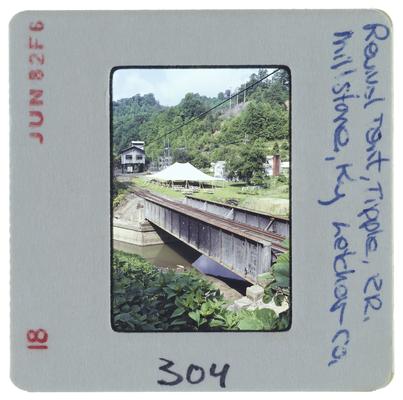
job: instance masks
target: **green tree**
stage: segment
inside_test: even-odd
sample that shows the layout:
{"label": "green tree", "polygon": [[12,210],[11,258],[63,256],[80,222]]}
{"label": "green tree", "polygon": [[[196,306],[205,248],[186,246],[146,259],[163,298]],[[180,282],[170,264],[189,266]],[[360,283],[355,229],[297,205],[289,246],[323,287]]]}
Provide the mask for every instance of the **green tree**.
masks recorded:
{"label": "green tree", "polygon": [[264,173],[264,163],[266,159],[266,155],[260,143],[256,143],[253,145],[243,145],[238,148],[238,150],[228,154],[226,161],[226,167],[228,172],[228,176],[233,179],[235,178],[247,182],[249,185],[254,177],[258,180],[262,178]]}
{"label": "green tree", "polygon": [[225,96],[223,92],[219,92],[217,96],[218,100],[223,101],[225,98]]}
{"label": "green tree", "polygon": [[[161,106],[152,94],[136,95],[130,98],[114,101],[112,105],[113,154],[117,155],[121,150],[129,145],[131,140],[145,140],[147,161],[156,160],[163,152],[168,140],[174,160],[183,162],[188,161],[205,169],[212,162],[240,155],[239,146],[260,144],[267,154],[271,153],[267,142],[276,140],[286,143],[289,136],[289,115],[284,105],[285,101],[289,99],[289,78],[288,71],[282,70],[272,76],[258,83],[246,92],[246,106],[233,113],[228,113],[228,107],[223,106],[171,133],[171,131],[185,122],[207,110],[230,96],[230,90],[224,90],[212,99],[194,92],[186,94],[180,103],[171,107]],[[268,70],[262,69],[239,86],[244,88],[256,82],[267,74]],[[289,151],[282,146],[281,151],[282,158]],[[238,101],[243,101],[243,94]]]}
{"label": "green tree", "polygon": [[190,119],[202,113],[207,110],[207,106],[205,101],[203,101],[203,98],[198,94],[191,93],[187,93],[184,99],[180,102],[179,107],[181,115],[185,121],[186,120]]}

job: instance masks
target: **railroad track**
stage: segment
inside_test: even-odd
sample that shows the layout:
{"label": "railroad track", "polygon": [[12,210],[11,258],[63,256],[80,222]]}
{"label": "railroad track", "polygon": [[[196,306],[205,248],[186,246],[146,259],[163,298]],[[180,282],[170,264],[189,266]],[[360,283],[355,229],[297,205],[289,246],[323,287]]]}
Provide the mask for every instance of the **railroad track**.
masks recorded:
{"label": "railroad track", "polygon": [[229,231],[249,238],[253,240],[259,239],[263,240],[270,241],[273,249],[278,252],[284,252],[288,250],[288,248],[281,244],[286,238],[282,235],[267,231],[245,224],[222,217],[197,208],[192,207],[154,194],[147,190],[135,188],[130,191],[135,194],[160,205],[165,205],[172,209],[197,219],[225,229]]}

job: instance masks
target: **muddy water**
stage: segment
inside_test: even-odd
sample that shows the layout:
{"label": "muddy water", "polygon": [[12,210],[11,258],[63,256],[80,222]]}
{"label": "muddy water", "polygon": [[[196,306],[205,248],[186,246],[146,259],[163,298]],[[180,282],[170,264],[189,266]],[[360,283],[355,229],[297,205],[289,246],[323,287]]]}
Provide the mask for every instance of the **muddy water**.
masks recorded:
{"label": "muddy water", "polygon": [[178,241],[159,245],[145,246],[139,246],[114,240],[113,243],[114,248],[131,254],[135,254],[139,255],[158,267],[181,270],[195,269],[206,276],[209,280],[219,287],[221,291],[227,299],[235,299],[245,295],[246,289],[250,284],[224,267],[193,249]]}
{"label": "muddy water", "polygon": [[132,254],[136,254],[144,258],[153,264],[160,267],[176,269],[178,265],[182,266],[187,269],[193,268],[192,264],[201,255],[188,246],[185,246],[175,242],[167,244],[144,246],[140,246],[119,241],[114,240],[113,244],[115,249],[123,251]]}

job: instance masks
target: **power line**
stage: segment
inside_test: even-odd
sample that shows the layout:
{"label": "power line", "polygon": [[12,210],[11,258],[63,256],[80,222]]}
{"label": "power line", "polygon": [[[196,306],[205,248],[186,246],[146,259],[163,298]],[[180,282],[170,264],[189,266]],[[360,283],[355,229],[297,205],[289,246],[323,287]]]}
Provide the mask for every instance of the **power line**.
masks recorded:
{"label": "power line", "polygon": [[245,92],[249,89],[261,82],[280,70],[280,68],[278,68],[249,86],[245,88],[234,94],[225,100],[207,110],[200,114],[192,118],[188,121],[176,127],[169,131],[148,142],[148,145],[164,137],[169,135],[177,130],[178,130],[189,124],[194,121],[204,116],[213,110],[219,107],[232,99],[240,94]]}

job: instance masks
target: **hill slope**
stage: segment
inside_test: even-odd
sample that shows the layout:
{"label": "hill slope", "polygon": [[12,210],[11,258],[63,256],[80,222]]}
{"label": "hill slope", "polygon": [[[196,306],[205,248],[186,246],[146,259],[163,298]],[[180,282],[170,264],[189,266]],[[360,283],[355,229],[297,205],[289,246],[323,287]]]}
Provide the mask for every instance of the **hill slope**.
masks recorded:
{"label": "hill slope", "polygon": [[[245,96],[239,96],[237,110],[229,109],[229,102],[200,118],[166,136],[167,133],[224,100],[230,95],[228,91],[218,93],[216,97],[212,98],[201,96],[197,93],[188,93],[177,106],[169,107],[161,106],[152,94],[139,95],[113,102],[113,136],[114,154],[116,154],[133,140],[145,140],[148,162],[163,154],[164,147],[168,142],[174,161],[184,162],[188,161],[200,168],[207,168],[211,162],[219,160],[233,161],[237,153],[249,151],[268,154],[279,149],[283,159],[288,159],[289,114],[285,104],[289,98],[289,79],[287,71],[281,70],[270,78],[248,89]],[[238,90],[248,87],[267,74],[267,70],[260,70],[258,74],[253,74]],[[231,103],[234,107],[234,98]]]}

